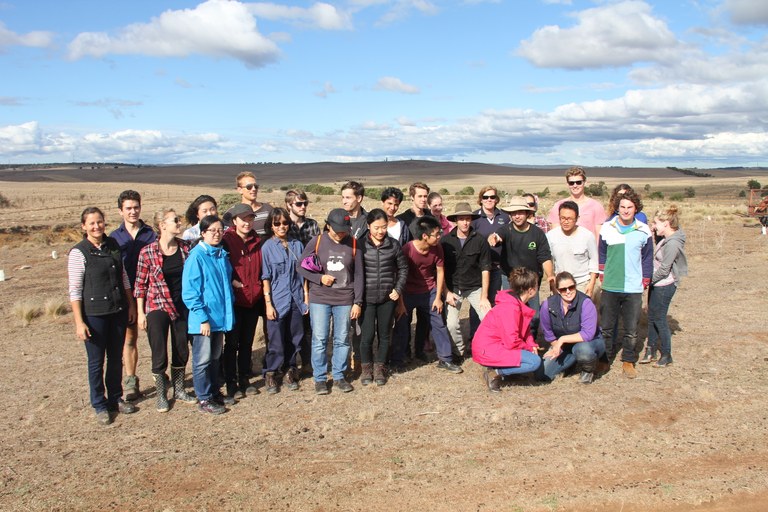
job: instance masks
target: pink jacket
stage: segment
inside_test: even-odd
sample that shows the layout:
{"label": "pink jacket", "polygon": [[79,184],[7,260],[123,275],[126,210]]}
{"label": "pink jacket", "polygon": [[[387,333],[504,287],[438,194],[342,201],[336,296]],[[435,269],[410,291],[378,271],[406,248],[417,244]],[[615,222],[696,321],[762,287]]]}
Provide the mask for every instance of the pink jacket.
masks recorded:
{"label": "pink jacket", "polygon": [[509,291],[501,291],[496,294],[495,305],[482,321],[472,341],[472,348],[473,360],[483,366],[500,368],[509,367],[519,367],[521,362],[521,350],[529,350],[537,345],[529,328],[536,311],[526,305],[518,298]]}

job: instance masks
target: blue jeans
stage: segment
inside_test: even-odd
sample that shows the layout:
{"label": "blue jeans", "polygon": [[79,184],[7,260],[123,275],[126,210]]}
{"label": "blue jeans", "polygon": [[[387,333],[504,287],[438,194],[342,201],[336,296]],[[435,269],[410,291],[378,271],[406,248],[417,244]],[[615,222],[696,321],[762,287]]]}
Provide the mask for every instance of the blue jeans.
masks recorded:
{"label": "blue jeans", "polygon": [[89,329],[91,336],[84,344],[87,356],[88,376],[90,392],[90,403],[97,413],[115,408],[122,396],[122,356],[127,320],[126,312],[121,312],[103,316],[85,316],[85,322]]}
{"label": "blue jeans", "polygon": [[434,288],[427,293],[415,294],[406,294],[404,298],[406,314],[398,319],[395,324],[392,349],[390,359],[392,365],[400,365],[404,363],[411,318],[414,309],[425,315],[429,315],[432,333],[438,357],[441,361],[452,362],[453,358],[450,338],[442,314],[431,308],[436,296],[436,289]]}
{"label": "blue jeans", "polygon": [[222,353],[223,342],[225,334],[224,332],[212,332],[210,337],[197,334],[192,334],[192,366],[193,384],[195,393],[200,401],[205,401],[210,400],[213,395],[217,394],[218,389],[220,360]]}
{"label": "blue jeans", "polygon": [[521,355],[521,363],[519,367],[514,367],[496,368],[496,374],[504,376],[518,374],[528,373],[536,371],[541,366],[541,357],[526,350],[522,350]]}
{"label": "blue jeans", "polygon": [[614,358],[619,349],[613,344],[614,330],[620,314],[624,328],[624,336],[622,342],[622,361],[633,363],[637,362],[638,356],[635,349],[637,338],[637,327],[641,311],[642,301],[642,293],[632,293],[612,292],[603,290],[601,299],[600,314],[600,322],[607,355],[611,362]]}
{"label": "blue jeans", "polygon": [[562,353],[555,360],[547,359],[543,359],[543,374],[551,381],[559,374],[576,364],[584,371],[591,373],[595,371],[595,367],[597,360],[605,354],[605,343],[602,337],[600,336],[590,341],[565,344],[562,347]]}
{"label": "blue jeans", "polygon": [[282,316],[278,316],[277,320],[267,320],[268,338],[267,348],[264,359],[263,374],[270,372],[279,372],[286,368],[295,368],[297,364],[297,357],[299,353],[301,343],[304,337],[303,316],[298,305],[292,301],[290,310]]}
{"label": "blue jeans", "polygon": [[351,305],[332,305],[310,303],[309,306],[312,329],[312,359],[313,375],[315,382],[325,382],[327,378],[328,363],[327,352],[327,347],[330,329],[330,319],[333,318],[333,351],[331,361],[333,380],[344,380],[344,374],[348,366],[347,362],[350,351],[349,333]]}
{"label": "blue jeans", "polygon": [[664,286],[651,287],[649,291],[648,310],[648,332],[647,349],[654,351],[660,349],[662,355],[671,355],[671,333],[668,322],[667,316],[671,301],[676,291],[676,285],[672,284]]}

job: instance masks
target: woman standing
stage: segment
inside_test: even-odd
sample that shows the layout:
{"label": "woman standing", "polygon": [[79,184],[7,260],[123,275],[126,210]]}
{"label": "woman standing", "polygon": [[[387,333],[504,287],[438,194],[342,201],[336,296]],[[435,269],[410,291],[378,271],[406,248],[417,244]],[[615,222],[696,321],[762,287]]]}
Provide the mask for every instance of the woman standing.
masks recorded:
{"label": "woman standing", "polygon": [[312,327],[312,363],[316,395],[328,395],[327,378],[328,363],[327,352],[327,343],[330,331],[330,321],[333,317],[333,333],[332,374],[335,388],[342,392],[349,392],[354,389],[345,379],[344,373],[347,369],[350,348],[349,331],[350,321],[359,318],[362,309],[364,286],[364,272],[361,254],[357,249],[355,239],[349,235],[351,227],[350,217],[344,209],[338,208],[330,212],[326,221],[326,232],[313,238],[305,248],[301,256],[301,262],[315,254],[321,266],[321,271],[311,271],[301,266],[299,271],[305,280],[309,281],[309,299],[310,319]]}
{"label": "woman standing", "polygon": [[521,267],[513,269],[509,276],[510,290],[500,291],[496,297],[496,304],[488,313],[479,326],[472,343],[472,356],[474,361],[485,367],[483,375],[490,392],[499,392],[502,378],[507,375],[535,372],[542,363],[537,351],[538,347],[531,333],[531,322],[536,312],[525,304],[537,293],[540,279],[537,272]]}
{"label": "woman standing", "polygon": [[105,224],[103,212],[98,207],[88,207],[81,213],[81,226],[84,233],[83,240],[71,249],[68,258],[68,287],[75,325],[77,339],[83,340],[88,360],[88,376],[90,391],[90,401],[99,424],[108,425],[113,421],[112,413],[118,412],[128,414],[135,412],[135,405],[122,401],[122,356],[126,327],[136,321],[136,311],[127,274],[124,270],[119,246],[115,240],[105,235]]}
{"label": "woman standing", "polygon": [[195,392],[199,401],[198,409],[202,412],[217,414],[225,412],[223,398],[218,391],[219,362],[225,332],[232,329],[234,322],[232,279],[232,269],[225,250],[220,247],[224,229],[221,220],[216,216],[208,215],[200,221],[202,240],[190,252],[183,270],[182,283],[182,298],[189,311],[188,322],[188,332],[192,337],[192,355],[193,381]]}
{"label": "woman standing", "polygon": [[190,242],[177,238],[181,233],[181,220],[173,209],[159,210],[154,217],[154,227],[158,235],[156,241],[142,249],[139,255],[134,293],[137,300],[138,327],[146,331],[152,354],[152,371],[156,387],[158,412],[166,412],[170,409],[167,397],[168,380],[166,369],[168,365],[168,333],[170,328],[171,342],[171,377],[175,399],[180,402],[193,404],[197,401],[184,390],[185,370],[189,355],[187,336],[187,309],[182,300],[182,276],[184,264],[190,249]]}
{"label": "woman standing", "polygon": [[[388,216],[382,209],[376,208],[367,214],[368,232],[361,247],[365,272],[365,302],[362,314],[361,328],[362,334],[360,347],[361,363],[361,384],[368,385],[375,381],[378,386],[385,385],[387,379],[385,365],[387,359],[395,310],[398,300],[404,289],[408,271],[408,265],[399,243],[387,234]],[[373,348],[374,338],[378,334],[378,348],[374,354]]]}
{"label": "woman standing", "polygon": [[284,379],[289,390],[297,390],[299,378],[297,359],[304,334],[303,316],[308,313],[308,297],[305,292],[302,276],[298,272],[303,246],[299,240],[288,236],[292,222],[289,212],[283,208],[275,208],[269,212],[265,226],[266,232],[269,237],[262,247],[262,280],[266,305],[268,344],[263,369],[267,393],[274,394],[279,391],[277,375],[285,369]]}
{"label": "woman standing", "polygon": [[199,225],[199,221],[206,216],[211,215],[217,215],[217,204],[215,199],[208,195],[200,195],[190,204],[185,215],[187,221],[190,227],[184,231],[182,238],[185,240],[195,240],[199,239],[201,235]]}
{"label": "woman standing", "polygon": [[431,192],[428,196],[427,201],[431,214],[437,219],[440,224],[443,234],[444,235],[448,235],[456,225],[449,220],[443,213],[443,200],[441,195],[436,192]]}
{"label": "woman standing", "polygon": [[540,312],[541,326],[545,340],[551,344],[549,349],[544,355],[543,372],[547,380],[552,381],[555,377],[575,364],[579,365],[581,372],[579,382],[588,385],[593,379],[597,360],[605,354],[605,344],[599,331],[597,309],[587,294],[576,289],[576,283],[572,274],[565,271],[557,274],[555,278],[557,294],[550,297],[541,307]]}
{"label": "woman standing", "polygon": [[673,363],[671,352],[671,333],[667,318],[667,314],[681,277],[687,276],[688,266],[684,249],[686,238],[684,232],[680,229],[678,208],[673,204],[656,212],[653,223],[656,236],[661,237],[654,251],[654,270],[649,291],[648,308],[648,336],[647,347],[644,357],[638,362],[646,364],[656,360],[658,349],[662,355],[653,366],[659,368],[665,367]]}
{"label": "woman standing", "polygon": [[402,246],[411,239],[411,234],[409,229],[404,221],[395,217],[404,197],[403,193],[399,188],[393,187],[388,187],[383,190],[381,194],[382,208],[387,215],[387,231],[388,235],[398,241]]}

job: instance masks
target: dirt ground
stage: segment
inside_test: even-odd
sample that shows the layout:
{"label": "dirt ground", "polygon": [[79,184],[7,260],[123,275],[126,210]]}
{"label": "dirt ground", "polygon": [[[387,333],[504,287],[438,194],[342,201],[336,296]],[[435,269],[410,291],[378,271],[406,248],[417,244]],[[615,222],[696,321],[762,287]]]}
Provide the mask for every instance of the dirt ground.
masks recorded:
{"label": "dirt ground", "polygon": [[[768,339],[765,292],[767,240],[753,221],[729,214],[730,202],[711,214],[684,215],[690,273],[671,303],[674,365],[662,370],[638,364],[639,378],[630,381],[621,376],[620,363],[590,386],[580,386],[573,375],[541,387],[512,382],[495,397],[486,392],[477,364],[466,361],[462,375],[445,375],[430,365],[415,367],[379,388],[352,382],[355,392],[316,397],[310,381],[303,381],[299,391],[248,396],[219,418],[201,414],[182,404],[163,415],[155,411],[147,339],[141,334],[139,372],[144,396],[135,415],[118,417],[109,428],[96,425],[88,400],[85,351],[75,338],[71,312],[56,319],[45,313],[24,327],[15,307],[28,300],[42,308],[47,300],[66,298],[66,251],[74,244],[67,230],[87,202],[110,208],[122,185],[46,184],[42,191],[31,183],[5,183],[0,188],[17,206],[0,210],[0,228],[7,228],[0,242],[0,265],[7,277],[0,285],[0,391],[5,400],[0,410],[0,504],[1,510],[233,510],[265,508],[310,511],[357,510],[654,511],[760,511],[768,509]],[[144,186],[145,216],[161,203],[184,207],[199,191],[192,187]],[[263,340],[256,341],[254,368],[260,370]],[[39,227],[8,235],[19,224]],[[59,225],[57,234],[41,227]]]}

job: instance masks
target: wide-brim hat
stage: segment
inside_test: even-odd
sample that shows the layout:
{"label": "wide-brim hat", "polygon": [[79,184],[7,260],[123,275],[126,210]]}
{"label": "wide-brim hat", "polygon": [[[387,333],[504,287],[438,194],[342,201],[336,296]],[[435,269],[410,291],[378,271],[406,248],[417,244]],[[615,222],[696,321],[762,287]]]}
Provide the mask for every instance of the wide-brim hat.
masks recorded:
{"label": "wide-brim hat", "polygon": [[528,201],[522,196],[512,196],[505,205],[499,205],[500,209],[507,213],[510,213],[518,211],[522,211],[535,212],[536,210],[528,205]]}
{"label": "wide-brim hat", "polygon": [[334,232],[341,233],[346,233],[351,231],[351,219],[348,212],[341,208],[337,208],[330,211],[326,220],[326,223],[330,225]]}
{"label": "wide-brim hat", "polygon": [[465,203],[458,203],[455,208],[455,212],[452,214],[447,216],[448,220],[455,222],[459,216],[471,216],[473,220],[481,217],[480,215],[473,212],[469,203],[463,202]]}

